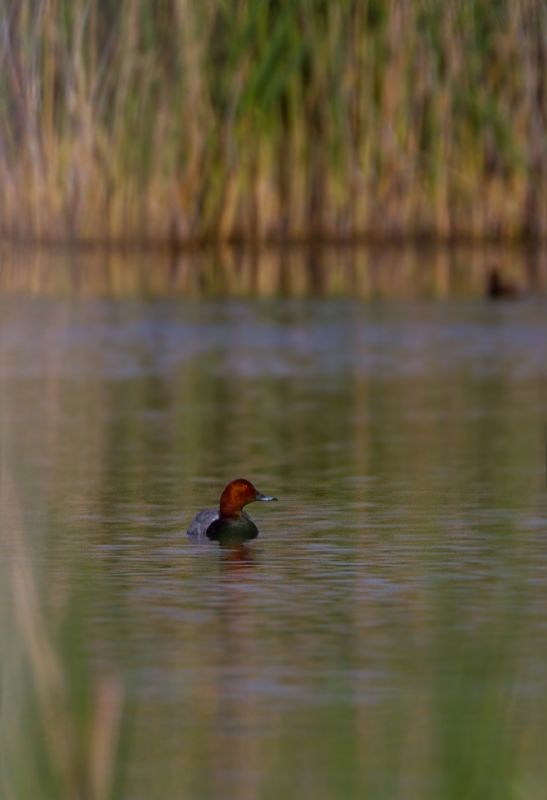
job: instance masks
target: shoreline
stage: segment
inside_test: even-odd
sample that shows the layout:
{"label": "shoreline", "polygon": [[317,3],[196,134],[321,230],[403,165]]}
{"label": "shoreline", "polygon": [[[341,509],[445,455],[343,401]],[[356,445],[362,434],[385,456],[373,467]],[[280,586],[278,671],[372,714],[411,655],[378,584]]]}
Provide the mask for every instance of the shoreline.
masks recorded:
{"label": "shoreline", "polygon": [[126,254],[149,253],[171,255],[188,255],[226,250],[239,250],[259,253],[264,251],[283,252],[312,251],[326,249],[352,250],[359,249],[395,249],[399,250],[414,249],[434,250],[477,249],[495,246],[520,250],[527,249],[540,249],[547,246],[547,235],[540,234],[515,236],[458,234],[444,236],[431,233],[385,236],[364,233],[360,235],[306,235],[283,238],[275,237],[251,238],[236,235],[223,237],[195,237],[168,239],[161,237],[129,238],[44,237],[0,235],[0,247],[60,251],[75,250],[80,252]]}

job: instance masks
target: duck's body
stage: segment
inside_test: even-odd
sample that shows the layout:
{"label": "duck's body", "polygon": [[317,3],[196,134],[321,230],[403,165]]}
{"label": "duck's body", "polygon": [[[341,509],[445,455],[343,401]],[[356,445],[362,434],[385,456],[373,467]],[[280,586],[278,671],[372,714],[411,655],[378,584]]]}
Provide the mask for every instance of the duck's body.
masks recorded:
{"label": "duck's body", "polygon": [[191,522],[186,534],[192,538],[201,539],[207,538],[206,533],[209,526],[214,522],[219,519],[220,515],[219,509],[206,509],[197,513]]}
{"label": "duck's body", "polygon": [[515,283],[504,278],[499,269],[494,268],[488,273],[486,287],[486,294],[491,300],[504,299],[513,299],[519,297],[522,292],[522,288]]}
{"label": "duck's body", "polygon": [[224,518],[220,516],[209,525],[206,532],[207,538],[213,541],[217,541],[222,544],[240,543],[254,539],[260,534],[257,527],[249,515],[242,510],[238,517],[230,517]]}
{"label": "duck's body", "polygon": [[239,544],[256,538],[259,532],[257,527],[249,515],[243,510],[243,506],[254,501],[272,501],[278,498],[263,495],[248,481],[244,479],[237,479],[228,484],[221,495],[219,508],[203,510],[197,513],[191,522],[187,532],[188,536],[198,541],[208,540],[217,541],[221,544]]}

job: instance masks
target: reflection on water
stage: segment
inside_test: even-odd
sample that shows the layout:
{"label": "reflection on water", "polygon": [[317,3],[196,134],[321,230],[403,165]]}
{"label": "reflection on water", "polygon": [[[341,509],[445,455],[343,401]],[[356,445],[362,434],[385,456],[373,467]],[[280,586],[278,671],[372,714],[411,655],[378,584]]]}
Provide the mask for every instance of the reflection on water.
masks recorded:
{"label": "reflection on water", "polygon": [[[59,786],[96,786],[94,797],[155,798],[355,797],[392,798],[544,798],[547,781],[543,742],[547,716],[547,571],[544,442],[547,377],[547,319],[543,297],[493,305],[480,298],[369,301],[318,298],[257,301],[99,296],[99,290],[34,297],[25,292],[0,298],[0,349],[3,518],[9,532],[1,543],[5,609],[18,604],[16,563],[27,564],[40,600],[41,634],[29,639],[4,616],[10,656],[2,655],[4,704],[0,728],[9,752],[11,794],[18,797],[60,797]],[[228,478],[246,476],[281,499],[273,510],[252,506],[261,537],[245,550],[229,550],[187,542],[184,531],[196,510],[213,505]],[[75,740],[70,764],[47,745],[42,726],[55,725],[57,703]],[[52,647],[63,679],[37,691],[40,662],[28,657]],[[19,499],[4,490],[7,473]],[[46,628],[52,642],[39,644]],[[100,754],[115,753],[115,765]]]}
{"label": "reflection on water", "polygon": [[479,246],[438,246],[423,243],[405,248],[380,246],[305,248],[273,248],[260,251],[234,248],[177,253],[153,252],[134,253],[21,248],[4,245],[0,253],[0,291],[6,294],[31,293],[43,295],[116,296],[174,296],[195,297],[214,296],[271,297],[348,296],[366,298],[397,297],[443,297],[448,295],[481,296],[488,291],[494,275],[501,286],[507,285],[529,294],[545,293],[547,286],[547,249],[543,246],[486,244]]}

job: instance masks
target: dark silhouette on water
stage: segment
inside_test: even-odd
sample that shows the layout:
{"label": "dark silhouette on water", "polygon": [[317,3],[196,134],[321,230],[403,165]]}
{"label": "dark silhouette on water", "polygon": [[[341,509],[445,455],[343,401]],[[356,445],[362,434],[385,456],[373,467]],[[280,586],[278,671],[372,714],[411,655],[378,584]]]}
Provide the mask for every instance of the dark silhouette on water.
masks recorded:
{"label": "dark silhouette on water", "polygon": [[522,292],[521,287],[513,282],[504,279],[500,270],[496,267],[492,267],[488,273],[486,285],[486,294],[489,299],[514,299],[520,296]]}
{"label": "dark silhouette on water", "polygon": [[191,522],[187,532],[188,536],[197,540],[207,539],[218,542],[222,545],[237,545],[256,538],[260,532],[250,517],[242,508],[247,504],[256,501],[267,502],[277,500],[276,497],[264,495],[249,481],[245,479],[237,479],[230,482],[225,488],[221,495],[218,509],[208,509],[198,512]]}

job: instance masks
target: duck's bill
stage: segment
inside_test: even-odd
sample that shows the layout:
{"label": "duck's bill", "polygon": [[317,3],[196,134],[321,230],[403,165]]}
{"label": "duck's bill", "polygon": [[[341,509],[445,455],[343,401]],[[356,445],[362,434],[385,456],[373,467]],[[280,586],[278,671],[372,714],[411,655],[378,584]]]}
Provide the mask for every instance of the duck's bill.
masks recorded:
{"label": "duck's bill", "polygon": [[268,502],[273,501],[277,501],[277,498],[273,496],[268,496],[263,494],[259,492],[257,492],[255,500],[260,501]]}

